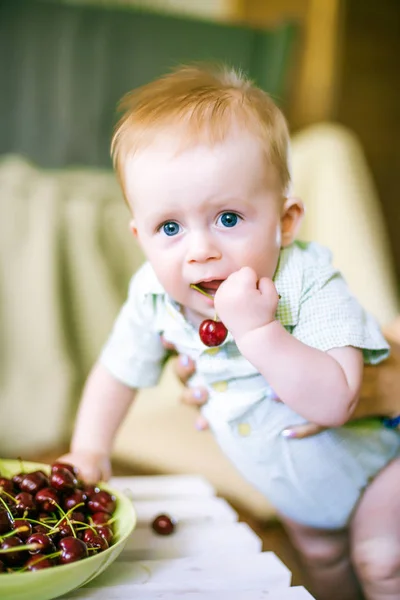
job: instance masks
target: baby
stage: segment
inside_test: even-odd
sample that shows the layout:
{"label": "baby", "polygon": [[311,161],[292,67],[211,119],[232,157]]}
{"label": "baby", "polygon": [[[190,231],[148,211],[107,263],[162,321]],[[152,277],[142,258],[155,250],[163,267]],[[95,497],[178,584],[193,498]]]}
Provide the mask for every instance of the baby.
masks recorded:
{"label": "baby", "polygon": [[[388,346],[375,322],[351,295],[340,273],[332,265],[329,251],[316,244],[295,241],[304,211],[301,201],[290,196],[289,135],[284,116],[267,94],[230,69],[211,70],[195,66],[180,69],[127,95],[120,104],[123,113],[112,142],[113,161],[132,216],[130,226],[149,260],[131,279],[129,294],[100,357],[88,378],[79,411],[70,452],[62,459],[74,463],[88,481],[110,476],[110,455],[114,437],[138,389],[158,383],[166,352],[161,337],[195,361],[196,373],[190,385],[207,387],[208,401],[202,410],[220,447],[237,469],[274,504],[310,574],[310,590],[320,599],[352,600],[358,598],[394,600],[400,599],[400,432],[383,426],[378,420],[346,425],[358,401],[364,363],[377,363],[388,356]],[[229,331],[223,343],[210,348],[200,340],[199,327],[205,319],[219,319]],[[288,426],[310,421],[329,428],[323,434],[299,440],[288,439],[283,433]]]}

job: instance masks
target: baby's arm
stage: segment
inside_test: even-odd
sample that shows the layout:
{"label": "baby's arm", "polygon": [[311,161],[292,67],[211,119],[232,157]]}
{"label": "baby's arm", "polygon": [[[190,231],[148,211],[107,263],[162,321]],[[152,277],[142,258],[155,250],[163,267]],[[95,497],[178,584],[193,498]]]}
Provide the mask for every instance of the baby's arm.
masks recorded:
{"label": "baby's arm", "polygon": [[287,332],[279,322],[274,321],[248,334],[238,345],[239,349],[267,380],[280,399],[296,412],[308,420],[323,426],[332,427],[339,426],[348,421],[357,403],[362,382],[363,362],[362,351],[351,347],[338,348],[324,352],[306,345]]}
{"label": "baby's arm", "polygon": [[80,477],[89,483],[108,479],[111,474],[110,458],[112,446],[116,433],[126,414],[135,396],[136,391],[116,380],[104,366],[98,363],[93,368],[86,383],[78,413],[71,444],[71,452],[58,459],[75,465],[79,469]]}
{"label": "baby's arm", "polygon": [[338,348],[325,352],[304,344],[288,332],[275,318],[278,301],[278,295],[272,281],[266,277],[258,281],[255,273],[252,269],[245,267],[234,273],[220,286],[215,297],[215,306],[219,316],[233,336],[240,351],[262,374],[274,390],[280,400],[306,419],[320,425],[331,427],[341,425],[349,419],[357,403],[362,381],[363,359],[361,351],[351,347]]}

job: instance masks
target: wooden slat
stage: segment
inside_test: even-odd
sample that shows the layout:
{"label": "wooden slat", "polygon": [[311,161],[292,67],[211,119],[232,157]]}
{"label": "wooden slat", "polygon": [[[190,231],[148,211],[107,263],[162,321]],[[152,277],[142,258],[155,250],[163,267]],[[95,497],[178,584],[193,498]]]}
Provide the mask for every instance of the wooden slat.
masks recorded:
{"label": "wooden slat", "polygon": [[109,587],[127,587],[160,586],[165,590],[189,589],[222,590],[229,588],[240,590],[255,590],[263,588],[272,589],[290,586],[291,574],[288,568],[271,552],[266,552],[255,555],[244,556],[234,555],[229,553],[220,555],[217,559],[208,555],[169,560],[122,562],[116,562],[103,574],[87,585],[92,588]]}
{"label": "wooden slat", "polygon": [[144,586],[138,591],[135,587],[135,592],[121,588],[92,589],[86,588],[81,589],[64,596],[60,600],[128,600],[135,598],[139,600],[177,600],[181,598],[185,600],[313,600],[313,598],[303,587],[295,587],[283,589],[275,589],[270,591],[263,589],[256,591],[239,591],[232,589],[213,591],[205,591],[191,590],[183,591],[179,590],[173,591],[165,591]]}
{"label": "wooden slat", "polygon": [[160,514],[167,514],[173,518],[179,524],[188,524],[201,526],[206,523],[214,522],[218,524],[225,523],[232,523],[238,521],[238,514],[223,498],[207,497],[188,497],[183,499],[169,498],[164,498],[153,500],[143,500],[135,501],[134,506],[136,511],[138,526],[149,526],[156,516]]}
{"label": "wooden slat", "polygon": [[[139,525],[134,531],[120,557],[101,575],[84,587],[63,596],[63,600],[130,600],[135,597],[144,600],[175,600],[179,597],[192,600],[312,600],[312,596],[303,588],[290,588],[291,573],[273,552],[261,552],[261,540],[247,524],[236,522],[238,515],[224,500],[213,496],[214,490],[205,480],[196,476],[161,476],[157,477],[129,477],[113,478],[111,486],[127,490],[136,507]],[[159,536],[149,527],[152,518],[161,512],[167,512],[178,519],[177,530],[171,536]],[[199,495],[188,495],[188,491],[198,490]]]}
{"label": "wooden slat", "polygon": [[110,486],[122,490],[128,491],[128,495],[135,501],[162,498],[181,498],[187,496],[209,497],[215,495],[215,490],[211,484],[204,478],[196,475],[160,475],[158,476],[113,477],[110,481]]}
{"label": "wooden slat", "polygon": [[161,536],[154,533],[150,527],[140,527],[134,530],[118,560],[151,560],[169,558],[178,558],[187,556],[206,555],[217,555],[228,552],[242,555],[248,553],[256,554],[261,551],[262,541],[246,523],[233,523],[231,524],[221,524],[217,526],[213,524],[205,524],[201,527],[188,525],[178,527],[174,534],[169,536]]}

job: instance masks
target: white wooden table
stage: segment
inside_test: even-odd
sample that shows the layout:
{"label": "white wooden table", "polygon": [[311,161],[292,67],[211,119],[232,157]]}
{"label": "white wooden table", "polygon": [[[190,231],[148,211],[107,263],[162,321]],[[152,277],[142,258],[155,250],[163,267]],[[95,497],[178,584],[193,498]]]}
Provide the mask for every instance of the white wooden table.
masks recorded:
{"label": "white wooden table", "polygon": [[[247,524],[238,522],[238,515],[226,501],[216,497],[214,488],[202,477],[186,475],[171,476],[131,477],[114,477],[110,483],[112,487],[126,491],[133,501],[138,517],[138,523],[120,557],[101,575],[84,587],[64,596],[62,600],[126,600],[131,599],[156,600],[312,600],[312,596],[302,587],[290,587],[291,573],[273,552],[261,552],[262,541]],[[160,536],[153,532],[150,525],[156,515],[166,513],[178,520],[176,531],[171,536]]]}

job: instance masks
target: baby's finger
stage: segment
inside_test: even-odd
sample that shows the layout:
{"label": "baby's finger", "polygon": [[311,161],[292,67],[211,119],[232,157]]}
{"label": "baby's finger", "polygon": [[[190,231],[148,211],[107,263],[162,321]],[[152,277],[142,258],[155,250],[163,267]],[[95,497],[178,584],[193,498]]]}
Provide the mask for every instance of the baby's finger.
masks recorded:
{"label": "baby's finger", "polygon": [[273,294],[275,293],[277,297],[279,297],[278,296],[275,285],[271,279],[266,277],[262,277],[259,281],[258,284],[258,288],[261,293],[261,294],[265,295],[269,294]]}
{"label": "baby's finger", "polygon": [[250,287],[252,288],[257,287],[257,276],[255,271],[250,267],[243,267],[237,272],[237,276],[240,282],[246,287]]}
{"label": "baby's finger", "polygon": [[165,339],[162,335],[161,337],[161,341],[163,345],[164,348],[172,352],[176,351],[175,345],[165,340]]}
{"label": "baby's finger", "polygon": [[90,484],[95,484],[102,480],[103,480],[103,474],[100,468],[93,465],[84,464],[77,461],[74,466],[78,469],[78,478],[83,481],[87,484],[92,485]]}
{"label": "baby's finger", "polygon": [[196,421],[195,426],[198,431],[203,431],[209,428],[209,425],[207,420],[202,416],[200,416]]}
{"label": "baby's finger", "polygon": [[191,405],[200,406],[206,403],[208,396],[207,390],[204,388],[185,388],[182,393],[181,400],[184,404]]}
{"label": "baby's finger", "polygon": [[300,439],[312,436],[322,432],[328,428],[318,425],[314,423],[306,423],[299,425],[291,426],[283,430],[281,433],[282,436],[289,439]]}
{"label": "baby's finger", "polygon": [[195,366],[194,362],[191,358],[186,355],[181,354],[178,358],[174,363],[174,367],[175,373],[182,383],[186,384],[188,380],[195,370]]}
{"label": "baby's finger", "polygon": [[109,464],[105,465],[103,465],[101,469],[101,477],[100,481],[104,481],[107,482],[111,478],[112,474],[111,468]]}

